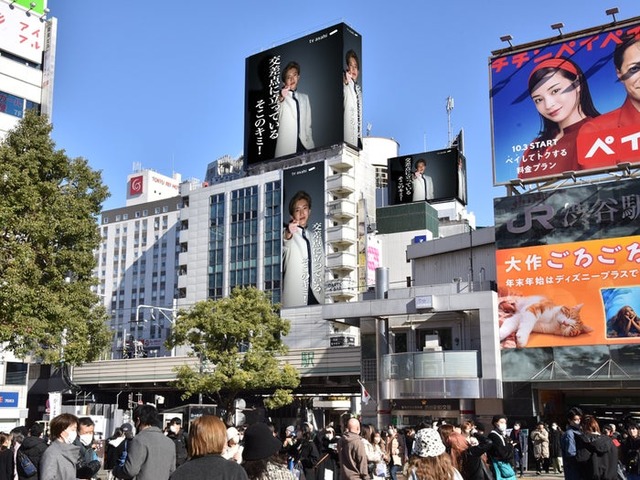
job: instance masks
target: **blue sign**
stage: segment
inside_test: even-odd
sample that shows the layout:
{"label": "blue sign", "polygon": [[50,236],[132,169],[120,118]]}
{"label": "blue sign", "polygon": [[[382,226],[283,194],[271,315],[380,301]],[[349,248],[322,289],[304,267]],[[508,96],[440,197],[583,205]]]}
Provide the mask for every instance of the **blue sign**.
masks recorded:
{"label": "blue sign", "polygon": [[0,407],[18,407],[18,396],[19,396],[18,392],[0,392]]}

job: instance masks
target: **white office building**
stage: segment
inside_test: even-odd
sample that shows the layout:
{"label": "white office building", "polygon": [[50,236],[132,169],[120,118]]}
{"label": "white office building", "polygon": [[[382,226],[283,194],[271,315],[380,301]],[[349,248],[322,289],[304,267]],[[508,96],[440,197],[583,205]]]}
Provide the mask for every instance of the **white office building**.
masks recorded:
{"label": "white office building", "polygon": [[127,201],[124,207],[102,212],[101,225],[102,242],[96,254],[96,276],[99,282],[96,293],[104,299],[104,304],[110,316],[110,327],[114,333],[111,358],[129,357],[142,355],[161,356],[168,354],[164,346],[167,333],[173,319],[174,300],[176,291],[178,243],[178,222],[181,200],[179,194],[180,175],[166,176],[151,170],[138,170],[127,177]]}

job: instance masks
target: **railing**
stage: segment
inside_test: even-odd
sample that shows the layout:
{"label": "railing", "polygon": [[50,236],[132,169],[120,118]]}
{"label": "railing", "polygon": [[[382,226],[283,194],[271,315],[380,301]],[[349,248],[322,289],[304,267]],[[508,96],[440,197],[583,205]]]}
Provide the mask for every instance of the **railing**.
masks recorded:
{"label": "railing", "polygon": [[430,352],[416,352],[391,354],[383,356],[382,367],[382,375],[384,380],[413,379],[455,379],[476,378],[480,376],[478,365],[478,351],[432,351]]}

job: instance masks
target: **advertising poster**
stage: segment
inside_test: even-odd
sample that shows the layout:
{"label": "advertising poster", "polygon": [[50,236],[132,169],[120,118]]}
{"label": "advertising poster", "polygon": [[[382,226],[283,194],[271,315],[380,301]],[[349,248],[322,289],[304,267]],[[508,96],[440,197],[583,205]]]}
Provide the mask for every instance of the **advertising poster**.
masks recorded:
{"label": "advertising poster", "polygon": [[500,337],[503,348],[512,348],[593,345],[640,342],[640,322],[635,312],[640,310],[640,236],[632,236],[570,243],[498,250],[496,254],[499,299]]}
{"label": "advertising poster", "polygon": [[247,165],[278,158],[298,155],[312,150],[346,142],[357,148],[361,148],[362,130],[362,46],[361,36],[347,25],[342,23],[254,55],[246,59],[245,127],[245,152]]}
{"label": "advertising poster", "polygon": [[640,164],[640,95],[636,86],[640,80],[640,70],[637,66],[640,61],[640,17],[631,20],[538,42],[534,46],[504,50],[490,59],[490,95],[494,172],[494,185],[509,184],[512,179],[530,182],[569,175],[584,175],[618,168],[621,163]]}
{"label": "advertising poster", "polygon": [[496,254],[499,303],[500,338],[503,348],[603,345],[637,343],[640,338],[640,324],[635,313],[640,307],[640,189],[639,179],[626,179],[609,182],[494,199],[494,212],[496,223]]}
{"label": "advertising poster", "polygon": [[467,201],[466,170],[466,160],[456,147],[440,150],[402,156],[388,159],[388,199],[389,205],[394,205],[418,201],[437,202],[457,199],[466,205]]}
{"label": "advertising poster", "polygon": [[323,304],[325,283],[324,263],[325,255],[325,236],[324,161],[283,171],[283,202],[282,206],[283,230],[282,291],[281,303],[284,308],[309,305]]}

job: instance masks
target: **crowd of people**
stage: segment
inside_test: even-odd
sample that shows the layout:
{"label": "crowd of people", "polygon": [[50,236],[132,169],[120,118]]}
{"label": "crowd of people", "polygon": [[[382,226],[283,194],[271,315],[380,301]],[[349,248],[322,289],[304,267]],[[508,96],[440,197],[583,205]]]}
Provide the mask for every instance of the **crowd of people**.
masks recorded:
{"label": "crowd of people", "polygon": [[640,480],[640,438],[638,425],[631,420],[623,424],[604,423],[576,408],[569,410],[565,430],[556,421],[549,425],[541,421],[527,429],[518,420],[509,427],[506,415],[494,415],[489,432],[481,423],[468,420],[458,425],[444,422],[424,423],[399,430],[392,424],[380,430],[351,417],[343,427],[331,424],[318,431],[311,422],[288,426],[281,433],[273,423],[256,423],[246,427],[227,426],[217,416],[205,415],[192,420],[186,433],[179,417],[173,418],[162,428],[160,416],[153,405],[139,405],[133,412],[133,424],[125,423],[105,442],[103,454],[99,457],[94,444],[94,423],[90,418],[64,413],[52,419],[46,437],[41,423],[35,423],[29,430],[18,426],[9,433],[0,433],[0,480],[68,480],[97,478],[100,469],[106,470],[110,479],[163,480],[195,480],[213,478],[225,480],[397,480],[400,476],[407,480],[511,480],[523,475],[532,465],[537,475],[553,473],[570,480]]}

